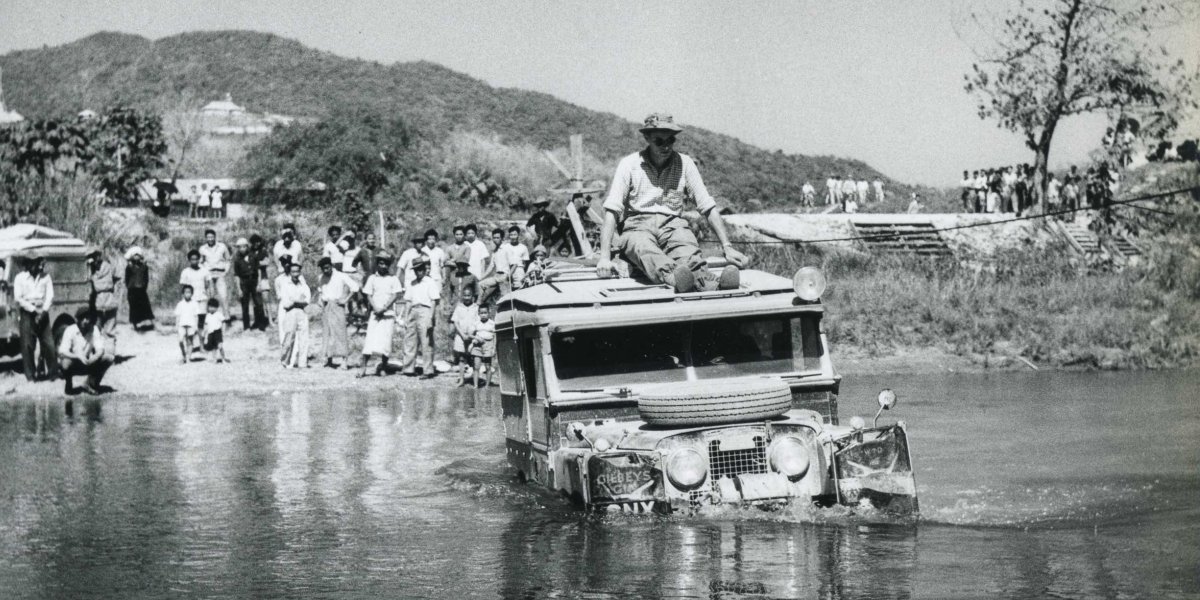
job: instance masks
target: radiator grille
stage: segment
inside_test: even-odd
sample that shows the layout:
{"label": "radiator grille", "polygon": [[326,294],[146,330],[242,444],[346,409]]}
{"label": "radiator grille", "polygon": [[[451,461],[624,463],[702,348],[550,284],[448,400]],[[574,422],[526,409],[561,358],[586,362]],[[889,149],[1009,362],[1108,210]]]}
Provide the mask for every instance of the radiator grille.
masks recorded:
{"label": "radiator grille", "polygon": [[744,474],[762,474],[767,473],[766,448],[766,439],[762,436],[754,436],[754,448],[725,451],[721,451],[719,439],[710,441],[708,449],[710,474],[710,484],[714,492],[718,491],[718,482],[720,478],[727,476],[732,477]]}

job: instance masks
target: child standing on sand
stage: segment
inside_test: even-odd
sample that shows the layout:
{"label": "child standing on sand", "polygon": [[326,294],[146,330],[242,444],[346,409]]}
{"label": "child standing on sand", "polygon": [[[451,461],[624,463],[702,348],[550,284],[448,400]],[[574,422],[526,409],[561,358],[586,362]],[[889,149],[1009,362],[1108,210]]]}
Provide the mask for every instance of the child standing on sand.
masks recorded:
{"label": "child standing on sand", "polygon": [[175,309],[176,324],[182,357],[182,363],[186,364],[190,361],[194,338],[197,332],[197,310],[193,299],[194,287],[185,283],[181,288],[182,299],[177,305]]}
{"label": "child standing on sand", "polygon": [[226,318],[220,307],[220,302],[215,298],[210,298],[207,302],[207,315],[204,324],[203,349],[208,351],[210,360],[219,363],[227,362],[223,347],[223,330]]}
{"label": "child standing on sand", "polygon": [[468,344],[473,340],[474,330],[478,322],[478,310],[474,303],[474,297],[475,293],[473,288],[462,288],[460,303],[455,307],[450,319],[453,330],[453,364],[459,367],[459,376],[456,383],[457,386],[465,385],[465,374],[472,368],[473,358],[468,351]]}
{"label": "child standing on sand", "polygon": [[495,325],[491,318],[490,305],[480,304],[478,310],[478,321],[474,324],[474,328],[470,351],[474,363],[473,376],[475,386],[479,387],[480,372],[481,368],[486,368],[487,381],[484,387],[490,386],[493,370],[492,364],[496,349],[495,338]]}

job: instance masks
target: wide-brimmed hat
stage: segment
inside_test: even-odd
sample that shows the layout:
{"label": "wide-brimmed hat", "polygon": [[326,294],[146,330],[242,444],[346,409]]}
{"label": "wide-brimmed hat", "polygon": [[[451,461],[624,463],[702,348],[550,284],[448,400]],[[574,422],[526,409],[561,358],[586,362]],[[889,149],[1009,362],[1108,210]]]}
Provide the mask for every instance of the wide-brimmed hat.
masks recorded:
{"label": "wide-brimmed hat", "polygon": [[656,130],[672,131],[677,133],[682,131],[683,129],[675,123],[672,115],[665,113],[652,113],[646,117],[639,131],[643,133]]}
{"label": "wide-brimmed hat", "polygon": [[426,268],[430,266],[430,262],[427,257],[422,256],[418,256],[411,261],[411,266],[414,270],[418,268]]}
{"label": "wide-brimmed hat", "polygon": [[249,240],[248,239],[244,237],[239,237],[235,243],[235,246],[249,246],[250,244]]}
{"label": "wide-brimmed hat", "polygon": [[394,258],[389,254],[385,252],[381,252],[375,256],[374,260],[377,264],[382,263],[391,264]]}
{"label": "wide-brimmed hat", "polygon": [[537,244],[532,250],[531,255],[536,255],[540,253],[544,256],[548,256],[548,252],[545,246],[541,244]]}
{"label": "wide-brimmed hat", "polygon": [[144,256],[144,250],[139,246],[133,246],[128,248],[124,254],[124,258],[127,260],[131,260],[133,256]]}
{"label": "wide-brimmed hat", "polygon": [[544,206],[550,204],[551,200],[547,197],[543,196],[539,196],[531,202],[533,206]]}

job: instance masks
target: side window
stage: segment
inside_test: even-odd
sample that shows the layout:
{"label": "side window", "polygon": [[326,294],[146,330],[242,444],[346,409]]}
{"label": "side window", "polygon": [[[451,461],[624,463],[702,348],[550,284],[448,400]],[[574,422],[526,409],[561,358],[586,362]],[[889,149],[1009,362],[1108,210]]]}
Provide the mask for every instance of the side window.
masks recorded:
{"label": "side window", "polygon": [[813,371],[821,369],[821,359],[823,352],[820,340],[820,317],[807,315],[796,318],[793,322],[793,346],[801,351],[794,355],[795,367],[801,371]]}
{"label": "side window", "polygon": [[544,386],[536,342],[533,337],[524,337],[519,340],[519,345],[524,387],[528,396],[532,398],[544,397]]}
{"label": "side window", "polygon": [[518,358],[516,338],[512,330],[497,332],[497,350],[500,375],[500,386],[502,394],[521,394],[519,382],[521,368]]}

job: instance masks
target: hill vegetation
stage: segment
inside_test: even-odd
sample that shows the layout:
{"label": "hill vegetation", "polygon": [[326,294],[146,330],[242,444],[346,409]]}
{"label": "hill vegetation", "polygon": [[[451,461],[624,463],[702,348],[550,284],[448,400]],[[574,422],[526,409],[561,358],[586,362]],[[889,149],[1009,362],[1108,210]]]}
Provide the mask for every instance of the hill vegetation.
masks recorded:
{"label": "hill vegetation", "polygon": [[[116,105],[158,109],[181,96],[214,99],[228,92],[250,110],[320,118],[328,117],[335,109],[349,105],[401,118],[437,142],[457,135],[459,158],[463,136],[477,140],[477,145],[517,148],[499,153],[508,156],[564,147],[569,133],[582,133],[589,154],[587,178],[605,178],[616,159],[640,146],[637,124],[611,114],[586,109],[541,93],[491,86],[481,81],[430,62],[385,64],[336,56],[272,34],[240,31],[186,33],[156,40],[120,33],[99,33],[65,45],[13,52],[0,57],[5,76],[7,104],[30,117],[50,117]],[[806,178],[819,186],[828,175],[850,173],[862,178],[881,178],[895,193],[906,195],[911,188],[895,183],[860,161],[822,156],[802,156],[764,150],[725,135],[689,126],[679,149],[703,160],[708,186],[738,207],[794,206]]]}

